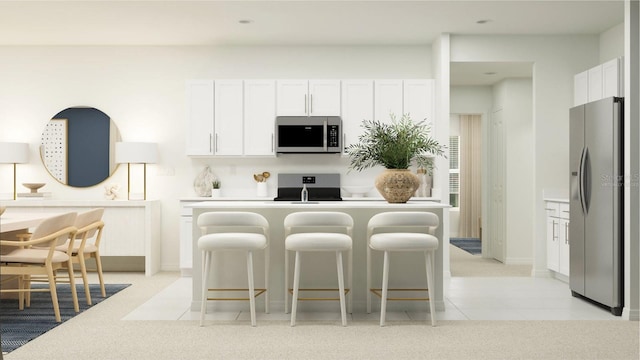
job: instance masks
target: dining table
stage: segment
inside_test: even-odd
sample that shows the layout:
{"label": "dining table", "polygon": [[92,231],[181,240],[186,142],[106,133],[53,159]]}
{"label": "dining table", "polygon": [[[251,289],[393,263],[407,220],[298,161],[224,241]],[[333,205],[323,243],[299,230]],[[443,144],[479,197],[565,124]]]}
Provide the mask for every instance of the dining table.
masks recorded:
{"label": "dining table", "polygon": [[11,211],[11,209],[7,209],[7,211],[0,216],[0,238],[3,240],[15,240],[17,234],[28,232],[28,229],[36,227],[42,220],[59,214],[33,212]]}

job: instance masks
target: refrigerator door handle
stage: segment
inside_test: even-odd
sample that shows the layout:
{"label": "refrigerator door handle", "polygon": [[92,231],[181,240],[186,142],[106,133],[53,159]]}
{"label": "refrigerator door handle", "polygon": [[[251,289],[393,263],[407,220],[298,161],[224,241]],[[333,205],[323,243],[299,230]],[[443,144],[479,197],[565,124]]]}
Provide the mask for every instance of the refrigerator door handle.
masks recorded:
{"label": "refrigerator door handle", "polygon": [[591,194],[591,185],[592,181],[591,176],[591,168],[589,150],[588,148],[585,148],[584,153],[583,178],[583,183],[582,185],[583,189],[583,193],[584,213],[588,214],[590,206]]}
{"label": "refrigerator door handle", "polygon": [[586,148],[583,148],[581,153],[579,169],[578,177],[578,181],[579,195],[580,203],[583,215],[586,215],[587,212],[585,204],[585,166]]}

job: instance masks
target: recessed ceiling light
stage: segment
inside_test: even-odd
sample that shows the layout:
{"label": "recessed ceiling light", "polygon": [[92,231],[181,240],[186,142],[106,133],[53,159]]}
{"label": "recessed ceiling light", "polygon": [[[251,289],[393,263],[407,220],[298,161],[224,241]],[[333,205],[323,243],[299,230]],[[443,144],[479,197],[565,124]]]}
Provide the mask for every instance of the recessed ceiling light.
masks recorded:
{"label": "recessed ceiling light", "polygon": [[238,21],[238,23],[243,24],[249,24],[253,22],[252,20],[248,19],[242,19]]}
{"label": "recessed ceiling light", "polygon": [[482,74],[490,76],[491,75],[495,75],[498,73],[494,72],[485,72]]}
{"label": "recessed ceiling light", "polygon": [[487,19],[484,19],[476,21],[477,24],[485,24],[492,21],[493,20]]}

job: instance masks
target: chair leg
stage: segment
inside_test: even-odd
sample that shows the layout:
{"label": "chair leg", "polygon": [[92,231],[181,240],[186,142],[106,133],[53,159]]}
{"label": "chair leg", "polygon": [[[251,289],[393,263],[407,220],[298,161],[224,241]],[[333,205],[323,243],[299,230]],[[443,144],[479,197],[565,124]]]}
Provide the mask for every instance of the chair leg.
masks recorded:
{"label": "chair leg", "polygon": [[72,260],[70,257],[67,264],[67,269],[69,278],[70,288],[72,294],[72,298],[75,312],[78,313],[79,311],[79,303],[77,294],[77,290],[75,284],[75,279]]}
{"label": "chair leg", "polygon": [[255,298],[254,284],[253,271],[253,251],[247,251],[247,267],[248,279],[249,297],[250,307],[251,323],[254,328],[256,325]]}
{"label": "chair leg", "polygon": [[55,277],[52,269],[49,264],[47,267],[47,273],[52,301],[53,305],[56,322],[61,322],[61,318],[59,306],[58,301],[56,285]]}
{"label": "chair leg", "polygon": [[284,279],[284,310],[285,314],[290,312],[289,311],[289,277],[289,253],[285,248],[284,265],[285,272]]}
{"label": "chair leg", "polygon": [[292,306],[291,315],[291,327],[295,326],[296,320],[297,307],[298,297],[299,286],[300,268],[300,252],[296,250],[295,255],[294,271],[293,290]]}
{"label": "chair leg", "polygon": [[342,251],[336,251],[337,274],[338,278],[339,292],[340,303],[342,323],[343,326],[347,326],[346,319],[345,292],[344,281],[343,267],[342,256]]}
{"label": "chair leg", "polygon": [[203,267],[202,268],[202,282],[201,307],[200,326],[203,326],[205,317],[207,304],[208,284],[208,276],[210,268],[211,256],[211,252],[207,251],[203,251],[202,258]]}
{"label": "chair leg", "polygon": [[17,279],[18,290],[19,290],[18,294],[19,306],[19,310],[24,310],[25,296],[25,282],[23,276],[18,276]]}
{"label": "chair leg", "polygon": [[382,290],[381,305],[380,326],[385,326],[386,312],[387,299],[388,285],[389,261],[389,252],[385,250],[384,254],[383,267],[383,277]]}
{"label": "chair leg", "polygon": [[102,267],[100,255],[98,251],[92,254],[94,258],[96,263],[96,268],[99,280],[101,290],[101,294],[103,298],[106,297],[105,283],[104,283]]}
{"label": "chair leg", "polygon": [[435,289],[433,282],[434,282],[433,277],[432,265],[433,251],[425,251],[425,259],[426,267],[427,283],[429,303],[431,322],[432,326],[436,326],[435,297],[436,299],[433,289]]}
{"label": "chair leg", "polygon": [[270,259],[270,254],[269,247],[268,247],[264,249],[265,258],[264,263],[265,261],[265,276],[264,280],[265,288],[265,313],[269,314],[270,310],[269,308],[270,300],[269,279],[270,262],[269,257]]}
{"label": "chair leg", "polygon": [[348,295],[347,309],[350,314],[354,311],[352,310],[353,296],[353,285],[352,287],[353,281],[353,251],[349,250],[347,255],[348,257],[348,273],[347,284],[349,291]]}
{"label": "chair leg", "polygon": [[82,254],[77,254],[78,261],[84,285],[86,301],[87,305],[92,305],[92,301],[90,291],[89,283],[87,275],[86,265],[84,257]]}
{"label": "chair leg", "polygon": [[370,288],[371,290],[371,250],[367,245],[367,256],[366,261],[367,265],[366,282],[366,304],[367,308],[366,309],[367,313],[371,313],[372,302]]}

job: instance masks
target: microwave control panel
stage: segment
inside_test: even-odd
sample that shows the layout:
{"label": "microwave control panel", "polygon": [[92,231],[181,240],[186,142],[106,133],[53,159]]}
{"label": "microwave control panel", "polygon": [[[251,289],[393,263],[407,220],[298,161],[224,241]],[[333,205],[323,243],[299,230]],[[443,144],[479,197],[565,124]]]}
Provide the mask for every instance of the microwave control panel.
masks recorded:
{"label": "microwave control panel", "polygon": [[327,143],[328,147],[339,147],[339,125],[329,125],[328,128],[328,136]]}

